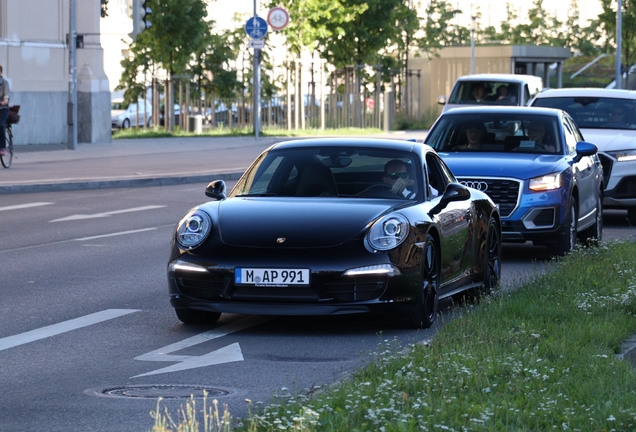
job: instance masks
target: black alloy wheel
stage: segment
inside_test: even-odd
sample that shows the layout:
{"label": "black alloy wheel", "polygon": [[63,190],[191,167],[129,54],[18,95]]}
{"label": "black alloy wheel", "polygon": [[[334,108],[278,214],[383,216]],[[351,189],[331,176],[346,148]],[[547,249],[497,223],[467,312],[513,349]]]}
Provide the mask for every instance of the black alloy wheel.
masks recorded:
{"label": "black alloy wheel", "polygon": [[437,244],[432,235],[427,234],[423,249],[422,272],[422,286],[418,298],[418,307],[416,311],[410,315],[407,319],[406,325],[411,328],[428,328],[432,326],[438,313],[440,279],[441,271],[441,266],[440,257]]}
{"label": "black alloy wheel", "polygon": [[551,255],[556,256],[563,256],[570,252],[575,248],[577,240],[577,204],[576,199],[572,198],[569,206],[568,215],[566,220],[567,232],[560,236],[555,244],[550,251]]}
{"label": "black alloy wheel", "polygon": [[490,295],[499,284],[501,276],[501,239],[500,230],[495,219],[490,219],[486,240],[482,247],[484,263],[484,280],[480,294]]}
{"label": "black alloy wheel", "polygon": [[589,247],[596,246],[600,244],[602,240],[603,220],[603,212],[602,207],[603,197],[601,191],[597,196],[597,201],[596,206],[597,210],[594,223],[589,227],[583,231],[579,237],[579,241]]}

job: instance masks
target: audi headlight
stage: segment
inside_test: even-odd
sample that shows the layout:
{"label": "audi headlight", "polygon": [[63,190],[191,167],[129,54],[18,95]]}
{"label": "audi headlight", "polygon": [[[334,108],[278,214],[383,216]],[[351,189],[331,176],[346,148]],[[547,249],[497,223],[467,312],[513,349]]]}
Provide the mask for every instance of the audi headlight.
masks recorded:
{"label": "audi headlight", "polygon": [[636,160],[636,149],[632,149],[634,150],[624,150],[607,152],[611,155],[619,162],[633,161]]}
{"label": "audi headlight", "polygon": [[374,223],[368,231],[365,240],[367,247],[373,252],[390,250],[398,246],[407,238],[409,231],[409,224],[407,219],[403,216],[399,214],[393,214],[388,216],[383,217]]}
{"label": "audi headlight", "polygon": [[198,247],[206,239],[210,232],[212,224],[210,216],[206,213],[200,210],[196,209],[187,214],[179,223],[177,228],[176,237],[177,242],[185,249],[192,249]]}
{"label": "audi headlight", "polygon": [[537,177],[530,179],[529,184],[529,189],[533,191],[546,191],[558,189],[562,187],[563,183],[563,173],[556,173]]}

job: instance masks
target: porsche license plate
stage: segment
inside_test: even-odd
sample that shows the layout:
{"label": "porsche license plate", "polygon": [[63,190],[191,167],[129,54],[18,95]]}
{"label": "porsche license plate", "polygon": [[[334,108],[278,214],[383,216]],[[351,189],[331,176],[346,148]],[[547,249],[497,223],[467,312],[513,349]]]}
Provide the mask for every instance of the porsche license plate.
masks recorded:
{"label": "porsche license plate", "polygon": [[310,269],[289,269],[279,268],[275,269],[265,268],[235,268],[235,284],[240,285],[269,286],[277,287],[298,286],[309,286]]}

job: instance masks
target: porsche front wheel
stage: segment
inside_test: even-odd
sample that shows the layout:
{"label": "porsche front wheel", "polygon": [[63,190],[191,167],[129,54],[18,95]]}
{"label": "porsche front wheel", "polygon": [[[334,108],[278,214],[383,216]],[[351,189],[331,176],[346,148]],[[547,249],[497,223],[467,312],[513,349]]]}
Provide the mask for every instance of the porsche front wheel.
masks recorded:
{"label": "porsche front wheel", "polygon": [[427,234],[423,250],[422,269],[422,283],[420,291],[418,295],[418,306],[416,311],[407,318],[407,325],[412,328],[427,328],[431,327],[435,320],[438,313],[439,291],[441,268],[437,243],[431,235]]}

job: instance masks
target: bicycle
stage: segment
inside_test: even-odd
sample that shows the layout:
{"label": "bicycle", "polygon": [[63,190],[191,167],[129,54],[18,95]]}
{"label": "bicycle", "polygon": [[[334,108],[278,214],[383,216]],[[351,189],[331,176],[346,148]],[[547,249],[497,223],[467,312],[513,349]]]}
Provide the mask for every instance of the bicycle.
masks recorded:
{"label": "bicycle", "polygon": [[16,105],[9,108],[9,115],[6,122],[4,129],[6,146],[6,151],[7,151],[4,155],[0,155],[0,161],[4,168],[9,168],[11,165],[14,157],[13,144],[13,140],[12,125],[18,123],[20,119],[19,112],[20,105]]}

